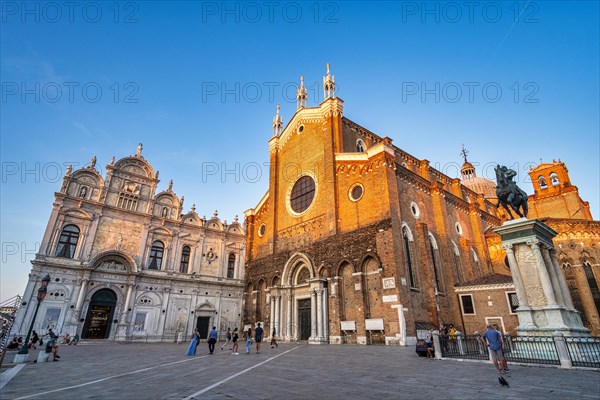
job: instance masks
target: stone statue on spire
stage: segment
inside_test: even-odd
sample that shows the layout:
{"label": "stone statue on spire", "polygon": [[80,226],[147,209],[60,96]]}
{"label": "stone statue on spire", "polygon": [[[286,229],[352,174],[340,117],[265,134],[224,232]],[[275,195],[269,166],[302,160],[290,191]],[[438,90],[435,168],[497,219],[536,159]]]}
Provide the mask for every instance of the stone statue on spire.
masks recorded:
{"label": "stone statue on spire", "polygon": [[300,78],[300,85],[297,89],[297,109],[303,108],[306,107],[307,94],[307,90],[305,86],[304,85],[304,78],[302,75]]}
{"label": "stone statue on spire", "polygon": [[137,148],[136,155],[137,157],[141,157],[141,153],[143,148],[143,144],[141,143],[140,142]]}
{"label": "stone statue on spire", "polygon": [[280,106],[278,103],[277,108],[277,112],[273,120],[273,125],[272,123],[273,131],[273,135],[274,137],[280,135],[282,130],[282,119],[280,113]]}
{"label": "stone statue on spire", "polygon": [[97,159],[95,155],[91,158],[90,164],[90,168],[93,169],[95,168],[96,163]]}
{"label": "stone statue on spire", "polygon": [[327,63],[327,75],[323,77],[323,81],[324,99],[331,98],[335,97],[335,78],[330,72],[330,65],[331,64]]}
{"label": "stone statue on spire", "polygon": [[168,190],[168,191],[172,191],[173,184],[173,180],[171,179],[169,183]]}

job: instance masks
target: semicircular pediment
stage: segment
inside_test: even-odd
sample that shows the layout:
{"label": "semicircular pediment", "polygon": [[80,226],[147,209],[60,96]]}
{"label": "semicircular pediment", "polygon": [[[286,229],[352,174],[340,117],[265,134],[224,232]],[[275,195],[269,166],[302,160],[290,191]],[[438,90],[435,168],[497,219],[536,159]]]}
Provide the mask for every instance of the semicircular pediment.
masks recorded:
{"label": "semicircular pediment", "polygon": [[130,173],[152,179],[154,179],[155,176],[153,168],[144,160],[138,157],[126,157],[121,159],[115,163],[115,168]]}
{"label": "semicircular pediment", "polygon": [[136,272],[137,268],[133,259],[125,254],[115,251],[110,251],[97,255],[90,263],[93,270],[99,270],[121,272]]}

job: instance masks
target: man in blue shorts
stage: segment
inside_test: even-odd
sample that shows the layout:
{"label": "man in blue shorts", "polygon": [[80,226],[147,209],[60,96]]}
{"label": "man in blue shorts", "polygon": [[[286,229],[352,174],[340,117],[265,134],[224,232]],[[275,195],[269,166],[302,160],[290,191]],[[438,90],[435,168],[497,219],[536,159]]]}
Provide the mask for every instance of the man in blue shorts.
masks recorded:
{"label": "man in blue shorts", "polygon": [[500,363],[503,358],[503,345],[502,336],[500,332],[494,329],[490,323],[487,327],[486,332],[482,335],[481,340],[486,344],[489,349],[490,354],[493,362],[499,374],[501,374],[502,370],[500,366]]}

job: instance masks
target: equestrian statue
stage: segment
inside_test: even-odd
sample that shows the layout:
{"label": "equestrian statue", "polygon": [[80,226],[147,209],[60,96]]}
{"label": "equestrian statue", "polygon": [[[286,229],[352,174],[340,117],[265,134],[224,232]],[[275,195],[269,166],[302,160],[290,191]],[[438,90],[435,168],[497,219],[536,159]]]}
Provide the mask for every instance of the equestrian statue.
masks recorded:
{"label": "equestrian statue", "polygon": [[527,203],[528,199],[528,195],[521,189],[517,185],[512,179],[518,174],[513,170],[504,166],[497,165],[495,169],[497,182],[496,193],[498,200],[497,206],[502,205],[509,215],[511,220],[514,219],[509,207],[520,217],[527,217],[528,211],[528,207]]}

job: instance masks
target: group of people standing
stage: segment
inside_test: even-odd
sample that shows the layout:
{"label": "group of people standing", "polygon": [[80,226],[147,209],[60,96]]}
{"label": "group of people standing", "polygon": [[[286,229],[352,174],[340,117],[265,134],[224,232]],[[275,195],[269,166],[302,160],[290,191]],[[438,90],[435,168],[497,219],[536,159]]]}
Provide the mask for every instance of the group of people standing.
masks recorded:
{"label": "group of people standing", "polygon": [[[256,353],[260,354],[260,347],[263,339],[264,331],[260,323],[258,323],[253,336],[251,327],[244,334],[244,338],[246,346],[246,355],[250,354],[251,348],[254,340],[256,344]],[[230,350],[232,350],[232,355],[239,355],[238,348],[238,342],[239,338],[238,329],[236,326],[232,333],[231,328],[228,328],[226,342],[221,347],[222,351],[231,342],[232,346]],[[195,356],[200,340],[200,335],[197,327],[192,334],[192,339],[185,355],[191,356]],[[214,325],[208,335],[207,340],[209,351],[209,355],[212,355],[214,351],[216,342],[218,341],[218,332]],[[274,328],[271,339],[271,348],[279,346],[275,338],[276,332]]]}

